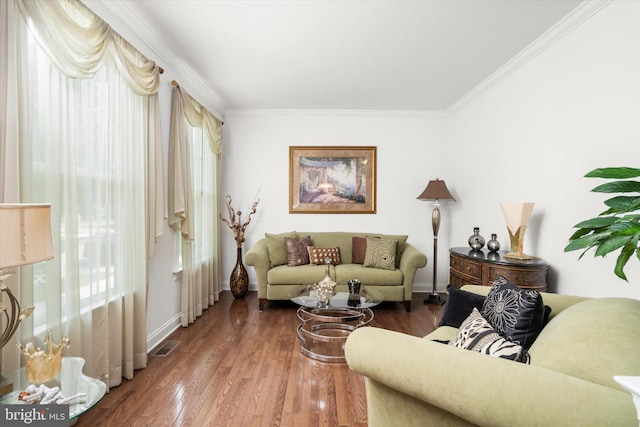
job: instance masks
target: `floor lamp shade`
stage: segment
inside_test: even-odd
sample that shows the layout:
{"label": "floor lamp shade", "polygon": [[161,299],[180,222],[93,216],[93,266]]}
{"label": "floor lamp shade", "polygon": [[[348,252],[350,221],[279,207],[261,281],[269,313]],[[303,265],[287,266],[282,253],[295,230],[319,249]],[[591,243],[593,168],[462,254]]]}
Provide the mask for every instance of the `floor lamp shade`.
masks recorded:
{"label": "floor lamp shade", "polygon": [[51,235],[50,216],[50,204],[0,204],[0,269],[30,264],[52,259],[54,255]]}
{"label": "floor lamp shade", "polygon": [[437,179],[430,181],[424,190],[417,198],[419,200],[434,200],[434,208],[432,212],[432,225],[434,237],[433,275],[432,292],[424,301],[426,303],[437,304],[441,304],[444,302],[437,293],[437,250],[438,234],[441,221],[439,206],[439,200],[450,200],[455,201],[455,199],[448,189],[444,181]]}

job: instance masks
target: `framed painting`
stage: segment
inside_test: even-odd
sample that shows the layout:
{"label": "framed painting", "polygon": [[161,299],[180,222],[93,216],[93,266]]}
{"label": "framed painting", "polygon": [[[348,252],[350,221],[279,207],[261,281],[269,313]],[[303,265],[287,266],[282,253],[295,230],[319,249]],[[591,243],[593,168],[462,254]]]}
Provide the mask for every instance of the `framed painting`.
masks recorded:
{"label": "framed painting", "polygon": [[289,213],[346,213],[371,214],[376,213],[376,147],[370,146],[354,146],[348,147],[328,146],[324,147],[290,146],[289,155]]}

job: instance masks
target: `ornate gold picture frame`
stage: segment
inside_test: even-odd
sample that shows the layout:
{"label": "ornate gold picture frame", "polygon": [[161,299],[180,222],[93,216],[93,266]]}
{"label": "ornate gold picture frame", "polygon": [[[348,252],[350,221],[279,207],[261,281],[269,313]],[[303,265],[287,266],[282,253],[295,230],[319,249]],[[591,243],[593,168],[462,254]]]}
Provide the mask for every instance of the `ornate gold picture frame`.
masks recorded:
{"label": "ornate gold picture frame", "polygon": [[289,146],[289,213],[347,213],[370,214],[376,213],[376,146],[352,146],[348,147],[332,146],[321,147]]}

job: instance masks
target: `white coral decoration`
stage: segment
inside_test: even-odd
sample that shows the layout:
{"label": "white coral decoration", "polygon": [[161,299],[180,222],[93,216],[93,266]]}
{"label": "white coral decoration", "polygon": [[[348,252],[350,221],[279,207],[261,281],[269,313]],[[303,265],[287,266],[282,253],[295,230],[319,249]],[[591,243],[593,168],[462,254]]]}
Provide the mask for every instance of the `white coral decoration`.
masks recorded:
{"label": "white coral decoration", "polygon": [[25,403],[44,404],[67,404],[78,398],[86,396],[86,393],[79,393],[65,398],[62,394],[59,387],[49,388],[43,384],[39,386],[29,385],[24,391],[30,394],[24,398]]}

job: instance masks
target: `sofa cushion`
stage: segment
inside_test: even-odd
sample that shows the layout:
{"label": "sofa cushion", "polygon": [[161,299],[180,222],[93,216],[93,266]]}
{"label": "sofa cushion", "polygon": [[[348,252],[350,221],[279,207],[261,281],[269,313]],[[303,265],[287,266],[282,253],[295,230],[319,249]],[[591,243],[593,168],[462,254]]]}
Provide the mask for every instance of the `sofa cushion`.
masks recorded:
{"label": "sofa cushion", "polygon": [[482,309],[486,296],[458,289],[453,286],[447,285],[448,294],[442,317],[438,325],[439,326],[451,326],[457,328],[459,328],[462,323],[471,313],[473,308]]}
{"label": "sofa cushion", "polygon": [[474,307],[471,314],[463,321],[458,333],[454,339],[449,342],[451,346],[481,353],[496,357],[522,362],[529,362],[527,351],[521,346],[503,338],[498,333],[481,315],[477,308]]}
{"label": "sofa cushion", "polygon": [[275,234],[265,233],[265,238],[267,242],[267,245],[270,263],[272,267],[281,265],[286,264],[288,260],[287,255],[286,246],[284,241],[284,237],[288,237],[293,238],[297,237],[297,233],[294,231],[285,233]]}
{"label": "sofa cushion", "polygon": [[369,238],[366,239],[367,246],[363,266],[368,267],[372,267],[390,270],[394,270],[396,267],[395,263],[396,251],[398,242],[396,240]]}
{"label": "sofa cushion", "polygon": [[307,248],[309,255],[310,264],[317,265],[325,265],[327,257],[332,265],[337,265],[341,263],[340,256],[340,249],[337,247],[324,247],[308,246]]}
{"label": "sofa cushion", "polygon": [[352,236],[352,258],[351,262],[354,264],[363,264],[366,252],[366,237]]}
{"label": "sofa cushion", "polygon": [[640,301],[628,298],[596,298],[569,306],[550,320],[529,350],[532,364],[609,387],[625,390],[612,379],[614,375],[637,376],[640,372],[640,362],[638,342],[637,338],[640,330]]}
{"label": "sofa cushion", "polygon": [[[285,265],[275,267],[270,269],[267,274],[267,278],[270,285],[302,285],[316,283],[322,280],[325,276],[325,265],[314,265],[308,264],[294,267],[289,267]],[[333,266],[329,266],[330,270],[330,276],[335,279],[335,271]]]}
{"label": "sofa cushion", "polygon": [[364,286],[372,285],[379,286],[398,286],[403,284],[404,277],[402,271],[398,269],[393,270],[389,270],[366,267],[359,264],[343,264],[335,266],[335,280],[339,283],[345,283],[350,279],[357,279],[361,281]]}
{"label": "sofa cushion", "polygon": [[310,246],[311,242],[310,236],[307,236],[299,238],[294,238],[286,237],[284,238],[287,254],[287,260],[288,258],[287,266],[295,266],[309,264],[310,262],[307,247]]}
{"label": "sofa cushion", "polygon": [[482,316],[505,338],[510,340],[527,348],[531,346],[544,326],[544,305],[540,293],[533,290],[523,290],[512,284],[503,277],[499,277],[493,284],[491,289],[485,300],[481,312]]}

